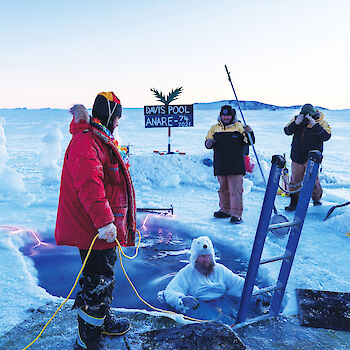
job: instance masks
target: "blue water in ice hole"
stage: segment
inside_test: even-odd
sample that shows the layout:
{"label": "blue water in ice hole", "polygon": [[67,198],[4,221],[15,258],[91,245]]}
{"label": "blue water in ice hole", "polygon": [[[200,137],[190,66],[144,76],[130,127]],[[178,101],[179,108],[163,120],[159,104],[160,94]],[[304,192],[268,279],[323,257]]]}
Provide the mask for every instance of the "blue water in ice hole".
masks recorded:
{"label": "blue water in ice hole", "polygon": [[[145,300],[155,307],[169,309],[167,305],[158,301],[157,297],[158,291],[163,290],[177,271],[187,264],[189,257],[189,251],[193,237],[184,231],[176,231],[163,228],[152,227],[148,226],[147,231],[140,230],[142,237],[141,247],[137,258],[133,260],[123,258],[123,264],[129,277],[139,293]],[[56,246],[54,240],[48,245],[42,245],[34,249],[30,246],[25,246],[20,250],[26,255],[30,255],[38,272],[39,285],[47,290],[50,294],[55,296],[66,297],[74,283],[82,264],[80,258],[78,248],[65,246]],[[115,286],[112,306],[117,307],[137,309],[149,309],[146,305],[138,298],[123,273],[118,258],[115,269]],[[213,239],[213,243],[217,260],[238,274],[244,276],[247,270],[248,262],[239,252],[231,250],[232,248]],[[229,302],[226,300],[224,304],[234,308],[229,312],[224,311],[230,318],[221,318],[228,323],[234,320],[234,314],[238,311],[239,299],[230,297]],[[219,318],[215,310],[210,316],[212,308],[206,306],[199,308],[200,312],[190,314],[195,317],[206,317],[212,319]],[[256,316],[263,311],[253,305],[248,316]],[[124,253],[130,256],[134,254],[135,248],[123,248]],[[267,281],[260,281],[256,283],[259,287],[270,285]],[[76,294],[80,289],[79,283],[70,297],[75,298]]]}

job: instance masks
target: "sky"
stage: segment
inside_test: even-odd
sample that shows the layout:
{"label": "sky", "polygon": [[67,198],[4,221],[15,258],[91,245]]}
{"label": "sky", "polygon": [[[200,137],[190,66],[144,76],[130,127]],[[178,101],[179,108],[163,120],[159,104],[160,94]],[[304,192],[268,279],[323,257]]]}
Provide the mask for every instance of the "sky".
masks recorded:
{"label": "sky", "polygon": [[134,0],[124,1],[62,0],[58,1],[44,0],[0,0],[0,108],[67,108],[76,103],[82,103],[88,108],[92,106],[96,94],[101,91],[114,91],[125,107],[139,107],[158,104],[149,89],[155,88],[167,94],[171,89],[182,86],[184,90],[177,103],[209,102],[235,98],[223,66],[227,64],[239,99],[252,100],[284,106],[297,105],[308,103],[333,109],[350,108],[348,93],[350,46],[347,41],[350,36],[350,2],[346,0],[219,0],[215,1],[201,0]]}

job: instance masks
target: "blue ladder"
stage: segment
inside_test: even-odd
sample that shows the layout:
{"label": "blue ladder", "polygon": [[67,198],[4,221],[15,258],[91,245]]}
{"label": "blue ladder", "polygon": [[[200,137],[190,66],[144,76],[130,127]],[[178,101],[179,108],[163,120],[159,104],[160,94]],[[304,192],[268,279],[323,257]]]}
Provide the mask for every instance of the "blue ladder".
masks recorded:
{"label": "blue ladder", "polygon": [[[285,164],[284,156],[278,155],[272,156],[272,164],[265,194],[255,238],[244,286],[242,293],[239,309],[233,329],[237,329],[260,320],[279,315],[282,301],[298,244],[309,203],[322,158],[321,152],[317,151],[309,151],[308,162],[293,221],[289,221],[270,225],[271,216],[282,170]],[[264,245],[268,231],[282,227],[291,227],[287,244],[283,255],[262,260],[261,258]],[[253,293],[253,289],[258,271],[259,265],[273,262],[282,260],[279,276],[276,285],[260,289]],[[273,292],[270,309],[268,314],[246,321],[249,306],[252,296],[259,295],[268,292]]]}

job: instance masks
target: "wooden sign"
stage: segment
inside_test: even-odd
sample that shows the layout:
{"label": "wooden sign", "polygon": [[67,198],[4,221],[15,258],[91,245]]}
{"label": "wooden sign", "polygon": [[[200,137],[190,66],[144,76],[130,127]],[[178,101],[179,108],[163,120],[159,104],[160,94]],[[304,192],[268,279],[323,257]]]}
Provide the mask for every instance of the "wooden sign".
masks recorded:
{"label": "wooden sign", "polygon": [[160,127],[193,127],[193,105],[159,105],[155,106],[144,106],[145,128]]}

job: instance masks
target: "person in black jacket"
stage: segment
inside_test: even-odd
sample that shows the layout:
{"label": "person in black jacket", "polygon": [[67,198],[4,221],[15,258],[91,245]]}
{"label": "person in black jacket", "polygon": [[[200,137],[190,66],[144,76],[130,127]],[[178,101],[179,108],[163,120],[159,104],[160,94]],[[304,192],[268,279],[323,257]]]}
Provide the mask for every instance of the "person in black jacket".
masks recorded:
{"label": "person in black jacket", "polygon": [[219,192],[219,202],[220,210],[214,213],[214,217],[219,218],[226,218],[231,217],[231,223],[237,224],[242,222],[243,202],[242,193],[243,195],[243,177],[246,172],[244,160],[244,155],[246,151],[246,147],[249,143],[247,133],[250,133],[253,143],[255,139],[252,128],[248,125],[244,126],[241,122],[236,119],[236,111],[230,105],[224,105],[221,109],[218,122],[211,127],[206,137],[205,146],[208,149],[214,149],[214,176],[217,176],[220,185]]}
{"label": "person in black jacket", "polygon": [[[284,131],[286,135],[293,135],[291,148],[292,170],[291,180],[289,186],[290,191],[297,191],[302,182],[308,161],[308,153],[312,150],[316,150],[323,151],[323,143],[331,138],[331,129],[329,125],[324,119],[324,114],[310,104],[305,104],[301,109],[300,114],[296,116],[285,126]],[[323,191],[320,182],[319,177],[317,177],[312,195],[313,203],[315,205],[321,205],[321,199]],[[285,210],[290,211],[295,210],[298,200],[299,192],[290,194],[291,201],[289,206],[285,207]]]}

